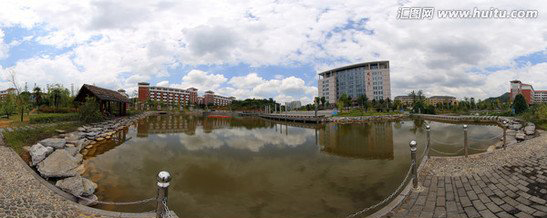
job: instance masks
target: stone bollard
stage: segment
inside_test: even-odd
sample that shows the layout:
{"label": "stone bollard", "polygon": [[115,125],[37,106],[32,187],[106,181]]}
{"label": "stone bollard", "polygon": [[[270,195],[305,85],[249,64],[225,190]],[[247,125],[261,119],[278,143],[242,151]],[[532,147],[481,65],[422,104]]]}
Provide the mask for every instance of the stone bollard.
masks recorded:
{"label": "stone bollard", "polygon": [[507,143],[506,142],[506,132],[508,124],[508,123],[505,119],[503,122],[503,148],[505,151]]}
{"label": "stone bollard", "polygon": [[426,125],[427,140],[427,144],[426,147],[427,151],[426,151],[428,159],[430,157],[429,150],[431,145],[430,142],[430,126],[428,125]]}
{"label": "stone bollard", "polygon": [[414,140],[413,140],[409,143],[411,154],[411,162],[413,181],[413,188],[415,188],[415,190],[418,186],[417,171],[417,159],[416,161],[417,142]]}
{"label": "stone bollard", "polygon": [[465,156],[467,159],[468,155],[468,146],[467,131],[468,125],[464,124],[463,126],[464,134],[464,150]]}
{"label": "stone bollard", "polygon": [[157,191],[157,198],[156,217],[159,218],[166,217],[167,213],[168,213],[166,205],[167,205],[168,193],[169,181],[170,183],[171,178],[170,174],[166,171],[162,171],[158,174],[157,181],[158,188]]}

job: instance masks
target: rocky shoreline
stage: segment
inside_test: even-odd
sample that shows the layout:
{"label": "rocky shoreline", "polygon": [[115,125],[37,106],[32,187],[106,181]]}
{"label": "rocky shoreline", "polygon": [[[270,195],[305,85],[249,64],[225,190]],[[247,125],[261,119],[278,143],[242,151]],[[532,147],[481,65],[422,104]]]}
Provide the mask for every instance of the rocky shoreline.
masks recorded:
{"label": "rocky shoreline", "polygon": [[113,138],[116,132],[123,130],[133,124],[137,120],[157,113],[155,112],[145,112],[135,116],[119,118],[95,124],[79,127],[77,131],[66,133],[60,130],[58,136],[42,140],[28,149],[31,158],[29,165],[35,169],[41,177],[47,180],[55,181],[55,186],[66,192],[71,194],[77,198],[79,203],[88,206],[96,204],[98,198],[94,193],[98,185],[90,180],[81,176],[85,171],[85,166],[83,162],[83,157],[88,150],[100,142]]}
{"label": "rocky shoreline", "polygon": [[396,115],[391,115],[371,116],[365,116],[345,117],[328,117],[327,120],[328,122],[343,123],[367,122],[376,121],[392,121],[401,120],[409,117],[409,115],[401,114],[394,114]]}

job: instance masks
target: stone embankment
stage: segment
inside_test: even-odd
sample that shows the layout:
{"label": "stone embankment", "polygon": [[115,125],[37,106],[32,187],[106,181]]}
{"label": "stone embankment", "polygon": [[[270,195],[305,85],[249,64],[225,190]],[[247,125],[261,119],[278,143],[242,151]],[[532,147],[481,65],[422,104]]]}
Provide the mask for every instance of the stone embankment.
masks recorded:
{"label": "stone embankment", "polygon": [[408,115],[402,114],[394,114],[396,115],[391,115],[371,116],[365,116],[345,117],[330,117],[326,118],[328,122],[345,123],[365,122],[384,121],[392,121],[401,120],[409,117]]}
{"label": "stone embankment", "polygon": [[82,126],[76,131],[68,133],[61,133],[56,137],[45,139],[32,146],[28,149],[31,159],[29,165],[33,166],[44,179],[56,181],[55,185],[64,191],[71,194],[77,198],[79,203],[85,205],[94,205],[98,199],[94,193],[97,187],[94,182],[81,176],[85,172],[85,167],[83,163],[83,155],[91,148],[99,142],[106,140],[111,139],[115,133],[129,126],[135,121],[139,119],[155,113],[156,112],[147,112],[135,116],[115,119],[92,125]]}
{"label": "stone embankment", "polygon": [[498,116],[458,116],[442,115],[420,114],[413,114],[412,116],[418,117],[426,119],[443,121],[464,122],[475,122],[494,123],[500,123],[504,121],[502,120],[511,120],[511,118],[502,117]]}

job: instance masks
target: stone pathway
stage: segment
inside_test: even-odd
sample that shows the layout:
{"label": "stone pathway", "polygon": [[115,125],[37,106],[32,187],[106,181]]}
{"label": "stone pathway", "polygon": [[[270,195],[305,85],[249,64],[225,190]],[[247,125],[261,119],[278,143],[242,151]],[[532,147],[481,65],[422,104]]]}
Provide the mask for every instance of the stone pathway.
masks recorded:
{"label": "stone pathway", "polygon": [[504,150],[497,150],[493,152],[476,155],[466,158],[461,157],[453,158],[431,158],[420,173],[419,178],[422,191],[412,191],[399,206],[386,217],[547,217],[547,133],[542,133],[542,136],[519,143]]}

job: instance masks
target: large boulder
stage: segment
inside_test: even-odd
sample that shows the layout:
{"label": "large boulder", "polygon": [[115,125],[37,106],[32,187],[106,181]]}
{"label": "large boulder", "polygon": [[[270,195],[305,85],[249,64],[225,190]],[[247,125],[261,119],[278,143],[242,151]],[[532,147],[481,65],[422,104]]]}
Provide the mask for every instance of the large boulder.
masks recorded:
{"label": "large boulder", "polygon": [[77,169],[80,165],[83,159],[81,153],[74,156],[67,151],[63,149],[56,150],[44,160],[38,164],[37,168],[40,173],[43,177],[69,177],[79,175]]}
{"label": "large boulder", "polygon": [[513,123],[509,125],[509,129],[514,130],[520,130],[522,128],[522,124],[518,123]]}
{"label": "large boulder", "polygon": [[535,134],[535,125],[533,123],[529,123],[524,129],[525,134],[527,135],[531,135]]}
{"label": "large boulder", "polygon": [[93,195],[97,186],[97,184],[96,184],[90,180],[82,177],[78,175],[78,176],[71,177],[57,181],[55,185],[65,191],[75,196],[84,196],[84,197]]}
{"label": "large boulder", "polygon": [[39,143],[37,143],[31,147],[29,151],[32,161],[32,166],[34,166],[41,162],[42,161],[47,157],[47,155],[51,154],[54,150],[52,147],[46,147]]}
{"label": "large boulder", "polygon": [[57,138],[50,138],[40,141],[39,143],[43,145],[43,146],[50,147],[57,149],[61,149],[65,147],[66,143],[66,141],[65,139]]}

